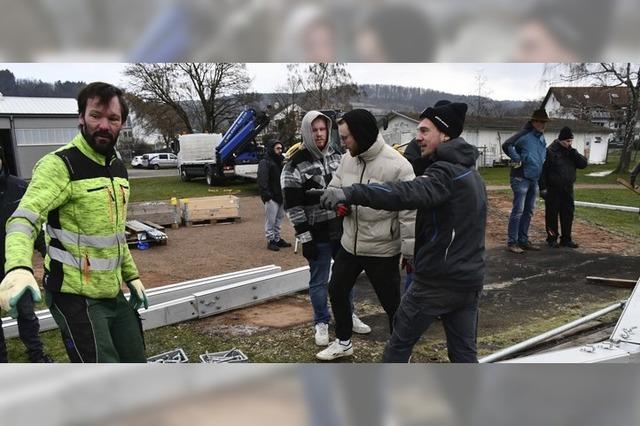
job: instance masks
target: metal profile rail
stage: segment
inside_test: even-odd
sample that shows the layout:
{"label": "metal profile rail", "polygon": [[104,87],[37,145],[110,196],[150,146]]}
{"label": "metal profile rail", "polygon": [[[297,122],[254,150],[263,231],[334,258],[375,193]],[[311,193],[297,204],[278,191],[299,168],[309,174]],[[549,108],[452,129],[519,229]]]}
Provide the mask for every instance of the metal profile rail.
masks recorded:
{"label": "metal profile rail", "polygon": [[141,310],[140,314],[143,321],[143,328],[147,330],[198,318],[202,318],[235,309],[243,307],[307,289],[309,277],[309,268],[306,266],[236,283],[196,293],[190,296],[167,302],[151,307],[147,310]]}
{"label": "metal profile rail", "polygon": [[574,201],[575,206],[589,207],[612,210],[629,212],[636,213],[640,212],[640,208],[636,207],[626,206],[614,205],[598,203],[587,202],[579,201]]}
{"label": "metal profile rail", "polygon": [[[281,267],[274,265],[267,265],[265,266],[229,273],[157,287],[148,290],[147,295],[149,301],[150,309],[192,295],[193,293],[226,286],[235,283],[270,275],[281,271]],[[40,324],[40,331],[46,331],[56,329],[57,325],[54,320],[48,309],[36,311]],[[6,338],[18,337],[17,320],[7,317],[2,319],[3,325],[3,330]]]}

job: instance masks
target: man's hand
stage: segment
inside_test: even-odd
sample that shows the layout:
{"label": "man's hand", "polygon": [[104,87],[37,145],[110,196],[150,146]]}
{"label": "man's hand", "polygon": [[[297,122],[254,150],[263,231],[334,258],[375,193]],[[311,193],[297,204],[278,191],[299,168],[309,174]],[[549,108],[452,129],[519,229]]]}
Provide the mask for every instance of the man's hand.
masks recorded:
{"label": "man's hand", "polygon": [[41,293],[37,283],[31,271],[26,269],[15,269],[6,274],[0,285],[0,308],[8,312],[13,319],[18,317],[16,306],[23,294],[27,291],[31,292],[34,302],[41,302]]}
{"label": "man's hand", "polygon": [[317,248],[315,242],[312,240],[302,244],[302,249],[303,255],[308,261],[312,261],[317,259]]}
{"label": "man's hand", "polygon": [[403,255],[401,263],[401,268],[405,270],[407,274],[413,273],[414,271],[414,261],[413,257],[405,256]]}
{"label": "man's hand", "polygon": [[522,166],[522,162],[520,161],[510,161],[510,165],[511,167],[516,169],[521,167]]}
{"label": "man's hand", "polygon": [[344,192],[341,188],[327,187],[324,192],[320,199],[320,206],[328,210],[335,210],[339,204],[346,204],[346,197]]}
{"label": "man's hand", "polygon": [[345,204],[339,204],[336,208],[336,213],[338,217],[343,217],[347,216],[351,214],[351,209],[349,205]]}
{"label": "man's hand", "polygon": [[140,279],[135,279],[127,283],[127,285],[130,290],[129,304],[136,310],[140,309],[143,305],[146,310],[148,307],[148,300],[145,291],[145,289]]}

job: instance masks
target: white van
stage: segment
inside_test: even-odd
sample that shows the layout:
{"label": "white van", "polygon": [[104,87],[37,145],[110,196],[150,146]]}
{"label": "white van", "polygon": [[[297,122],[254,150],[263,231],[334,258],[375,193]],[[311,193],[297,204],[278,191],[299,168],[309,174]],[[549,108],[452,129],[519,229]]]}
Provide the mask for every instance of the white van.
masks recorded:
{"label": "white van", "polygon": [[153,169],[166,168],[177,167],[177,159],[176,155],[169,153],[149,153],[143,155],[141,165],[145,168]]}

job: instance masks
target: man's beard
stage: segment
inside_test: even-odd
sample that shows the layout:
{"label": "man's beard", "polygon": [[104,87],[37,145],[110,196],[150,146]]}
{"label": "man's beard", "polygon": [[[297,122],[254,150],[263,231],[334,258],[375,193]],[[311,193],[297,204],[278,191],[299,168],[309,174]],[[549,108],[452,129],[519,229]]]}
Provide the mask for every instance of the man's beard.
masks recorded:
{"label": "man's beard", "polygon": [[[113,153],[117,140],[118,135],[114,136],[107,132],[101,131],[97,131],[89,135],[86,132],[86,127],[83,127],[82,131],[83,135],[92,149],[101,154],[106,156]],[[97,142],[96,138],[101,137],[109,139],[109,142],[105,143]]]}

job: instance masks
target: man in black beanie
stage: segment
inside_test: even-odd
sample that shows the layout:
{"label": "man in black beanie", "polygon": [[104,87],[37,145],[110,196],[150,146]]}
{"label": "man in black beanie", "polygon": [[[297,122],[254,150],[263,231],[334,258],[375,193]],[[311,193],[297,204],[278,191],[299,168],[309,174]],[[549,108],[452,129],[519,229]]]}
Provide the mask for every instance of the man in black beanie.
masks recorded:
{"label": "man in black beanie", "polygon": [[421,115],[416,138],[420,144],[423,156],[434,155],[435,162],[425,170],[424,174],[411,181],[359,184],[337,188],[327,187],[321,198],[321,205],[331,209],[342,203],[392,211],[417,209],[414,258],[415,268],[413,283],[404,295],[394,319],[392,336],[385,347],[383,362],[408,362],[414,346],[421,336],[439,316],[442,320],[446,333],[449,359],[453,362],[477,362],[476,340],[479,297],[482,290],[485,271],[484,248],[486,220],[486,192],[484,183],[475,167],[478,150],[460,137],[463,129],[467,105],[462,103],[452,103],[433,108],[427,108]]}
{"label": "man in black beanie", "polygon": [[[341,244],[335,259],[329,284],[329,293],[336,326],[336,340],[327,348],[316,355],[319,360],[330,360],[353,354],[352,335],[352,315],[349,296],[360,273],[365,271],[388,318],[391,330],[393,317],[400,302],[400,254],[406,259],[413,257],[415,210],[387,211],[361,207],[352,209],[346,204],[330,208],[344,217]],[[368,110],[356,109],[345,114],[338,121],[340,138],[348,151],[342,158],[341,162],[328,187],[339,188],[357,183],[410,181],[415,178],[411,165],[402,155],[385,143],[379,132],[375,118]]]}
{"label": "man in black beanie", "polygon": [[[404,157],[411,163],[414,170],[415,175],[418,176],[422,174],[426,169],[433,161],[431,156],[426,157],[422,157],[420,145],[415,137],[407,145],[403,153]],[[434,105],[434,107],[438,107],[452,103],[447,100],[438,100]]]}
{"label": "man in black beanie", "polygon": [[[572,147],[574,135],[569,127],[562,127],[558,137],[547,149],[546,156],[539,184],[541,196],[545,199],[545,226],[547,234],[547,243],[549,247],[556,248],[560,246],[577,249],[578,245],[572,240],[572,225],[575,207],[574,206],[573,186],[576,179],[576,168],[583,169],[588,165],[587,159]],[[560,244],[558,244],[559,231],[558,224],[558,215],[562,232],[560,239]]]}

